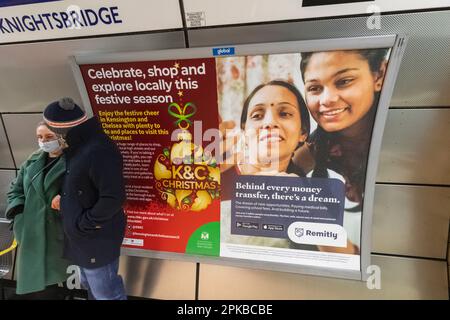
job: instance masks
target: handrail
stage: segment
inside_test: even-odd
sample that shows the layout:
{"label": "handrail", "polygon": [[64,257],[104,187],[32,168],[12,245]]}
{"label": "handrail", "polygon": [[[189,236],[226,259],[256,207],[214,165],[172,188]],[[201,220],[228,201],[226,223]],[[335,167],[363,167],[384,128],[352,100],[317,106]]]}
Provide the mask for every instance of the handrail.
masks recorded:
{"label": "handrail", "polygon": [[14,240],[11,246],[8,248],[2,251],[0,251],[0,256],[1,256],[13,250],[17,247],[17,242],[14,238]]}

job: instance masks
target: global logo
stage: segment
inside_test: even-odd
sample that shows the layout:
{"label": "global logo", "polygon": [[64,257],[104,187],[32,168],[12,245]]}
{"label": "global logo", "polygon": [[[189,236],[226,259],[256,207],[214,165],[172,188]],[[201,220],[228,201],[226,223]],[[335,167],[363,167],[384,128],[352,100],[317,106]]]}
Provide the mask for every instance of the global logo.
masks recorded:
{"label": "global logo", "polygon": [[300,238],[301,237],[304,235],[304,228],[295,228],[295,231],[294,232],[296,236]]}
{"label": "global logo", "polygon": [[212,49],[213,53],[213,56],[233,55],[235,54],[235,48],[233,47],[224,47],[222,48],[214,48]]}

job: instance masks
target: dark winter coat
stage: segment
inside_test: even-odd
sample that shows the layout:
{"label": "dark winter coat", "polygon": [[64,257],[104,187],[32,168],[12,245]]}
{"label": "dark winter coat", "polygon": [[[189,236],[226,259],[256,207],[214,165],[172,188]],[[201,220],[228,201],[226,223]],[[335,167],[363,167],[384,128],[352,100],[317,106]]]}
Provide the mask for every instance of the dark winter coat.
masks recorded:
{"label": "dark winter coat", "polygon": [[120,249],[124,235],[126,220],[122,206],[125,200],[125,193],[122,156],[114,142],[103,132],[97,119],[94,117],[70,130],[65,138],[69,147],[65,149],[66,165],[66,174],[62,189],[61,210],[65,235],[65,257],[84,268],[97,268],[113,262],[120,254]]}

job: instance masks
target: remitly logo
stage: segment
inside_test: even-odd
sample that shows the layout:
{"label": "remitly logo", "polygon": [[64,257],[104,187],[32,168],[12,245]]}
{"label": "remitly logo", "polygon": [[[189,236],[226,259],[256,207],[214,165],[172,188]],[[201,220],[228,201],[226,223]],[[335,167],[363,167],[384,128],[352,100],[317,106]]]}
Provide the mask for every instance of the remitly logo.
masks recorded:
{"label": "remitly logo", "polygon": [[300,222],[293,222],[288,228],[288,237],[295,243],[331,246],[340,247],[347,247],[347,233],[343,227],[339,225],[333,224],[314,223]]}

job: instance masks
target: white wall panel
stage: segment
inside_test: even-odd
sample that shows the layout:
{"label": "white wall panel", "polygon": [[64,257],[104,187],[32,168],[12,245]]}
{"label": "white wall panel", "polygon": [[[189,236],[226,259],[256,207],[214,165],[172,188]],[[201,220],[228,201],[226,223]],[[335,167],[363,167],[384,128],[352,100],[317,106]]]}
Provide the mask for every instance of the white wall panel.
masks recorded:
{"label": "white wall panel", "polygon": [[191,47],[252,43],[320,39],[347,37],[381,35],[399,33],[408,34],[409,38],[400,69],[390,106],[415,107],[427,107],[450,106],[450,90],[448,90],[450,63],[450,29],[447,24],[450,19],[450,10],[445,11],[390,15],[382,15],[380,29],[367,29],[367,17],[350,18],[258,25],[239,27],[227,27],[208,29],[189,30],[189,39]]}
{"label": "white wall panel", "polygon": [[0,57],[6,57],[0,60],[0,112],[42,111],[49,103],[58,99],[63,96],[72,96],[76,101],[81,101],[71,68],[68,62],[68,57],[76,54],[110,52],[118,52],[150,50],[184,47],[184,36],[182,32],[171,32],[167,33],[111,37],[36,43],[0,46]]}
{"label": "white wall panel", "polygon": [[415,186],[387,185],[377,185],[375,191],[375,202],[372,230],[372,251],[379,253],[445,259],[447,254],[450,210],[450,188]]}
{"label": "white wall panel", "polygon": [[441,184],[450,185],[450,109],[436,109],[414,110],[396,109],[389,111],[382,144],[377,178],[377,182],[409,183],[422,184]]}
{"label": "white wall panel", "polygon": [[2,123],[0,121],[0,168],[4,168],[9,169],[9,168],[14,169],[14,165],[13,161],[9,147],[4,128]]}
{"label": "white wall panel", "polygon": [[39,148],[38,145],[36,135],[36,128],[38,123],[42,121],[42,114],[4,114],[3,116],[6,129],[7,130],[14,158],[18,167],[28,158],[30,154]]}
{"label": "white wall panel", "polygon": [[377,256],[372,256],[372,263],[379,266],[381,271],[381,289],[368,290],[366,282],[308,276],[287,273],[256,270],[201,264],[200,269],[200,276],[199,299],[216,299],[220,300],[239,299],[260,299],[264,300],[285,299],[293,300],[312,299],[442,299],[448,299],[447,274],[447,266],[445,261],[438,261]]}
{"label": "white wall panel", "polygon": [[278,0],[275,4],[273,0],[247,0],[243,1],[239,0],[218,1],[204,0],[183,0],[188,23],[188,27],[199,27],[196,23],[189,23],[189,18],[195,16],[193,13],[203,13],[204,22],[201,26],[209,26],[273,21],[299,19],[317,18],[321,17],[352,15],[379,12],[383,12],[413,10],[429,8],[436,8],[450,6],[450,1],[446,0],[414,0],[402,1],[380,0],[365,2],[320,6],[302,7],[303,0]]}
{"label": "white wall panel", "polygon": [[196,263],[155,259],[126,256],[121,256],[119,272],[123,277],[128,295],[155,299],[188,300],[193,300],[195,297]]}

